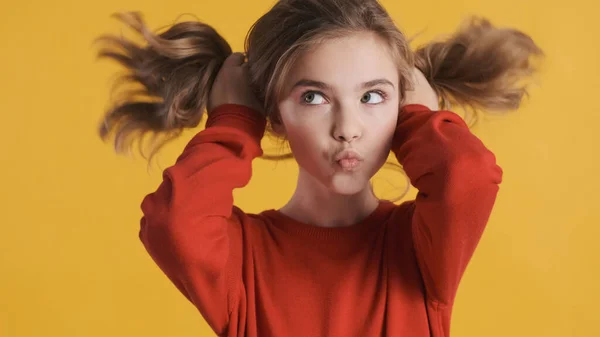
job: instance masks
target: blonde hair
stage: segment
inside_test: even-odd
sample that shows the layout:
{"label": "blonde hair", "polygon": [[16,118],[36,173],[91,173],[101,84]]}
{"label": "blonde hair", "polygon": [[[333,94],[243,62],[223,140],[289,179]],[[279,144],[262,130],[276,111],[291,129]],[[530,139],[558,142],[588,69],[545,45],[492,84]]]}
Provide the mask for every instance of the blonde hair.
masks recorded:
{"label": "blonde hair", "polygon": [[[265,116],[270,123],[278,121],[277,105],[286,75],[296,60],[306,48],[335,37],[356,32],[373,32],[386,41],[399,69],[401,98],[410,84],[411,69],[418,67],[439,95],[442,108],[460,106],[475,110],[516,110],[527,91],[521,80],[535,72],[530,57],[543,54],[530,37],[516,30],[495,28],[488,20],[475,18],[448,38],[429,43],[413,52],[408,41],[379,2],[375,0],[280,0],[252,26],[246,38],[245,49],[249,70],[251,87],[264,108]],[[119,20],[139,34],[144,40],[143,45],[111,34],[98,38],[101,45],[99,56],[119,62],[126,70],[118,84],[134,85],[134,88],[123,89],[107,111],[100,125],[99,132],[102,139],[113,138],[116,152],[128,151],[136,141],[140,141],[140,151],[144,152],[141,140],[146,135],[150,135],[154,141],[148,150],[153,154],[165,143],[180,134],[183,129],[196,127],[200,123],[212,85],[223,62],[232,52],[230,45],[211,27],[202,22],[192,21],[177,23],[162,32],[154,33],[147,27],[139,13],[123,13],[115,15]]]}

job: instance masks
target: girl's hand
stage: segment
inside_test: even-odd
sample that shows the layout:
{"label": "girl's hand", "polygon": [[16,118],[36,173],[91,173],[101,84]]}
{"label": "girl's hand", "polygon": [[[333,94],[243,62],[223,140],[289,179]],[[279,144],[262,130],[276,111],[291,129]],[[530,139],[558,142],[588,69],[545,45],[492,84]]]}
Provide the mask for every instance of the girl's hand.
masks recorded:
{"label": "girl's hand", "polygon": [[436,92],[429,83],[421,71],[416,68],[413,68],[412,78],[412,82],[413,90],[406,91],[404,100],[401,104],[401,107],[412,104],[418,104],[426,106],[431,110],[435,111],[439,110],[439,99]]}
{"label": "girl's hand", "polygon": [[220,70],[215,80],[210,93],[207,108],[209,114],[215,108],[224,104],[236,104],[248,107],[258,112],[262,112],[262,106],[258,101],[252,91],[249,84],[249,77],[246,65],[244,62],[245,56],[241,53],[234,53],[227,58]]}

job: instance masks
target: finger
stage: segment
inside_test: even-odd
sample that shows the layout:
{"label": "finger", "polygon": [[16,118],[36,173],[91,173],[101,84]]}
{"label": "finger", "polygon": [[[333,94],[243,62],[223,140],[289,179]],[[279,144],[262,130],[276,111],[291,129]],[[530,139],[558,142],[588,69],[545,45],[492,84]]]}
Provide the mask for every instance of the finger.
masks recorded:
{"label": "finger", "polygon": [[244,63],[245,57],[243,53],[241,53],[237,52],[239,53],[235,53],[231,54],[226,60],[225,59],[224,66],[239,66],[243,64]]}

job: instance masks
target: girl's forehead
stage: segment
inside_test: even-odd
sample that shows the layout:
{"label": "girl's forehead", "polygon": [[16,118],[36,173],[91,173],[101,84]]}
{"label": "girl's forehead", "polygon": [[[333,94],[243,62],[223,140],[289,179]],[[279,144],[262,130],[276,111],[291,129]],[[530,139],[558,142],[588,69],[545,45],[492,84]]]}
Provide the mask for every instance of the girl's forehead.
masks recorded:
{"label": "girl's forehead", "polygon": [[299,59],[312,62],[324,60],[334,57],[349,59],[349,56],[356,55],[363,57],[380,57],[387,58],[391,57],[389,42],[375,33],[371,32],[353,32],[321,40],[317,43],[312,44],[299,53]]}
{"label": "girl's forehead", "polygon": [[310,80],[323,82],[333,86],[344,86],[371,81],[375,78],[387,78],[394,83],[398,82],[397,65],[386,41],[374,34],[368,33],[357,33],[326,40],[307,49],[300,54],[290,69],[287,79],[292,85],[301,80]]}

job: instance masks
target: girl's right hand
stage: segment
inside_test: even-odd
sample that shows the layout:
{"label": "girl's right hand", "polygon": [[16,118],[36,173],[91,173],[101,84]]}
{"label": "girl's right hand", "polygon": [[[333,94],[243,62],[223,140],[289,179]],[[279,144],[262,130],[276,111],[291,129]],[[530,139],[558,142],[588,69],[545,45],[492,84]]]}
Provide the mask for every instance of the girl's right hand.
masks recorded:
{"label": "girl's right hand", "polygon": [[244,62],[245,58],[242,53],[234,53],[226,59],[215,80],[209,95],[207,110],[209,114],[215,108],[221,105],[228,104],[236,104],[246,106],[258,112],[262,112],[262,106],[257,100],[250,87],[247,67]]}

